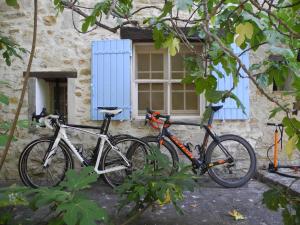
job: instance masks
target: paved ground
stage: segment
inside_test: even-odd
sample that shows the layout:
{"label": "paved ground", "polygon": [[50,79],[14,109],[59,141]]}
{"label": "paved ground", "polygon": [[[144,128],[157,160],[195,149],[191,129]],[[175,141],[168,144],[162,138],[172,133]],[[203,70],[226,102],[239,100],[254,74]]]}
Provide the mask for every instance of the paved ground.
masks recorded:
{"label": "paved ground", "polygon": [[[177,214],[172,205],[165,206],[152,212],[149,210],[136,222],[133,224],[140,225],[194,225],[196,224],[207,225],[279,225],[283,224],[280,213],[270,211],[263,206],[261,201],[262,193],[268,189],[268,186],[255,180],[250,181],[246,186],[236,189],[226,189],[219,186],[213,182],[208,178],[203,178],[196,191],[192,193],[188,192],[185,193],[185,200],[180,204],[186,213],[182,216]],[[117,202],[117,197],[112,191],[112,190],[102,185],[95,185],[89,192],[90,196],[108,209],[112,217],[114,217],[116,223],[119,224],[124,221],[125,213],[117,214],[116,213],[113,207]],[[227,213],[235,208],[247,218],[245,220],[235,221]]]}
{"label": "paved ground", "polygon": [[[277,185],[287,189],[293,194],[300,196],[300,180],[298,179],[290,178],[282,176],[279,175],[275,173],[271,173],[266,170],[259,169],[257,173],[257,179],[265,183],[267,183],[271,185]],[[300,176],[299,170],[295,175]]]}
{"label": "paved ground", "polygon": [[[269,187],[259,181],[251,180],[245,187],[234,189],[229,189],[223,188],[216,184],[207,177],[203,177],[198,184],[195,192],[186,192],[184,201],[180,203],[185,212],[183,216],[177,214],[174,208],[170,205],[159,208],[154,211],[149,210],[137,221],[132,224],[139,225],[206,225],[283,225],[280,213],[270,211],[263,206],[261,201],[262,195]],[[110,188],[102,182],[98,182],[88,191],[88,195],[102,206],[106,208],[116,224],[121,224],[126,219],[126,212],[122,211],[118,215],[115,208],[118,198]],[[36,218],[36,221],[43,217],[46,212],[42,210],[37,214],[33,216],[31,211],[27,210],[23,210],[18,213],[18,217]],[[236,221],[227,213],[233,209],[237,210],[245,216],[245,220]],[[41,223],[36,223],[40,225]]]}

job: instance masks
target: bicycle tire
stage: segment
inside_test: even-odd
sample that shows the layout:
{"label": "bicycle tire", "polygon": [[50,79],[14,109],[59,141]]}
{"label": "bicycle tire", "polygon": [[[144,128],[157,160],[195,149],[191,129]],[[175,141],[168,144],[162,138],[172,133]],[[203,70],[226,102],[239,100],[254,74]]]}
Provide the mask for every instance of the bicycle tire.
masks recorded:
{"label": "bicycle tire", "polygon": [[[43,170],[49,169],[51,166],[54,167],[53,158],[48,168],[43,168],[42,165],[42,159],[37,158],[38,153],[36,153],[32,159],[31,155],[36,148],[37,145],[41,143],[47,143],[46,146],[48,146],[51,142],[55,142],[53,138],[41,138],[36,140],[35,140],[30,143],[25,147],[20,156],[18,166],[19,173],[21,180],[24,185],[29,186],[33,188],[44,187],[51,187],[56,186],[64,179],[66,171],[74,168],[74,163],[73,158],[67,146],[61,141],[58,146],[61,151],[62,152],[58,152],[53,156],[57,163],[58,157],[63,155],[65,163],[63,161],[64,167],[62,173],[56,181],[51,184],[47,183],[47,185],[41,176],[44,173]],[[41,183],[38,184],[34,179],[33,181],[33,177],[36,172],[38,176],[34,178],[39,178]],[[38,167],[34,168],[29,168],[33,166],[34,160],[38,162]],[[46,151],[39,155],[43,158],[47,151],[48,150],[42,149]],[[40,165],[43,173],[38,173],[38,170]],[[56,164],[55,168],[57,169],[59,168]],[[38,160],[41,160],[39,163]],[[38,149],[37,147],[38,151],[41,151]]]}
{"label": "bicycle tire", "polygon": [[[248,142],[240,136],[228,134],[229,135],[223,135],[219,137],[219,141],[231,154],[234,159],[234,164],[227,163],[215,166],[208,169],[208,172],[210,176],[214,181],[222,186],[226,187],[231,188],[239,187],[247,183],[254,175],[256,171],[256,158],[254,150]],[[206,160],[207,164],[217,161],[219,159],[224,159],[224,154],[221,150],[217,142],[213,141],[207,148],[206,156]],[[246,150],[239,158],[237,157],[241,152],[240,145]],[[229,174],[227,178],[221,177],[222,171]],[[225,142],[229,142],[227,141],[232,141],[230,148],[226,147]],[[238,169],[235,174],[232,173],[232,168]],[[245,166],[245,169],[241,169],[244,164]],[[248,158],[248,165],[245,165]],[[221,158],[217,156],[221,154]],[[245,171],[245,174],[240,173]],[[235,179],[234,175],[237,175]],[[241,170],[241,172],[237,171]]]}
{"label": "bicycle tire", "polygon": [[[179,158],[176,150],[170,142],[164,139],[162,145],[165,149],[160,149],[161,153],[162,153],[167,156],[167,157],[171,163],[172,169],[169,173],[171,174],[173,172],[178,170],[179,160]],[[156,144],[156,147],[159,143],[158,142],[158,137],[156,136],[147,136],[142,138],[140,138],[151,146],[151,142],[152,143]],[[154,147],[155,149],[155,146]]]}
{"label": "bicycle tire", "polygon": [[[132,166],[131,170],[127,169],[102,174],[102,178],[103,178],[105,182],[113,188],[122,184],[125,178],[130,174],[132,170],[137,169],[141,169],[145,166],[146,162],[146,157],[148,153],[149,146],[143,141],[141,139],[129,136],[124,136],[122,137],[116,138],[112,144],[120,149],[124,156],[126,156],[129,161],[131,161]],[[100,170],[104,170],[109,168],[111,166],[115,166],[124,165],[124,161],[119,154],[112,150],[111,146],[107,146],[104,150],[103,154],[100,161]],[[137,160],[133,161],[134,154],[127,154],[133,151],[129,149],[139,149],[140,146],[143,152],[137,152],[142,154],[142,159],[138,162]],[[126,142],[130,145],[128,147],[121,149],[120,145]],[[134,156],[137,157],[137,155]]]}

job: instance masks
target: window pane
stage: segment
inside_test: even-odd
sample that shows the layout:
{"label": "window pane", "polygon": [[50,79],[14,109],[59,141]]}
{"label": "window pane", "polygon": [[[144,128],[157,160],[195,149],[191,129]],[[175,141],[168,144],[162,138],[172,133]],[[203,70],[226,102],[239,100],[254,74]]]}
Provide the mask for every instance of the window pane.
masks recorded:
{"label": "window pane", "polygon": [[191,90],[195,91],[194,84],[186,84],[186,90]]}
{"label": "window pane", "polygon": [[138,109],[140,110],[144,110],[148,107],[149,109],[150,105],[150,92],[139,92],[138,95]]}
{"label": "window pane", "polygon": [[173,92],[172,95],[172,110],[184,110],[184,93],[180,92]]}
{"label": "window pane", "polygon": [[140,84],[138,85],[138,89],[139,93],[141,91],[150,91],[150,84]]}
{"label": "window pane", "polygon": [[172,71],[182,71],[184,70],[184,66],[183,55],[179,54],[174,55],[176,56],[171,57],[171,67]]}
{"label": "window pane", "polygon": [[163,62],[164,64],[163,58],[163,54],[151,54],[151,70],[154,71],[163,71]]}
{"label": "window pane", "polygon": [[164,93],[162,92],[152,92],[152,108],[153,110],[164,111]]}
{"label": "window pane", "polygon": [[138,73],[138,79],[150,79],[150,73]]}
{"label": "window pane", "polygon": [[163,73],[158,73],[152,72],[152,79],[163,79]]}
{"label": "window pane", "polygon": [[150,54],[138,54],[137,57],[138,67],[138,71],[149,71],[150,69]]}
{"label": "window pane", "polygon": [[163,84],[159,84],[153,83],[152,86],[152,91],[163,91]]}
{"label": "window pane", "polygon": [[182,79],[184,76],[185,75],[181,72],[172,72],[172,79]]}
{"label": "window pane", "polygon": [[186,109],[189,110],[197,110],[198,108],[198,98],[196,94],[197,93],[191,92],[187,92],[186,95]]}
{"label": "window pane", "polygon": [[179,84],[175,83],[177,84],[172,84],[172,91],[176,91],[180,90],[180,91],[184,90],[184,85],[183,84]]}

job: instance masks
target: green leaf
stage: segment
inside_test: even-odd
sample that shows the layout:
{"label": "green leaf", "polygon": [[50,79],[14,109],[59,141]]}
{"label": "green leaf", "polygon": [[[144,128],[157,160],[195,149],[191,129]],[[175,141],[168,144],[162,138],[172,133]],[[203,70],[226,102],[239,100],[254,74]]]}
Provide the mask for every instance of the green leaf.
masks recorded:
{"label": "green leaf", "polygon": [[169,36],[163,44],[164,49],[165,48],[168,48],[169,50],[169,52],[171,56],[175,56],[177,52],[178,52],[180,47],[179,46],[180,42],[179,39],[176,38],[172,36]]}
{"label": "green leaf", "polygon": [[158,29],[156,26],[153,30],[153,37],[155,48],[159,49],[160,48],[161,48],[165,40],[164,30],[162,29]]}
{"label": "green leaf", "polygon": [[67,188],[68,190],[75,191],[81,190],[86,188],[90,187],[90,184],[96,182],[98,178],[98,174],[95,173],[93,167],[85,167],[78,173],[74,170],[68,170],[66,174],[66,179],[62,182],[61,182],[59,186]]}
{"label": "green leaf", "polygon": [[0,80],[0,85],[9,85],[9,82],[8,81]]}
{"label": "green leaf", "polygon": [[6,0],[6,4],[10,6],[17,7],[18,5],[17,0]]}
{"label": "green leaf", "polygon": [[205,122],[206,124],[209,119],[212,112],[212,108],[210,107],[206,107],[206,108],[203,114],[201,121],[201,128],[204,124]]}
{"label": "green leaf", "polygon": [[82,25],[82,32],[87,32],[90,25],[91,26],[95,24],[93,24],[95,20],[95,16],[89,16],[87,17],[86,17],[83,24]]}
{"label": "green leaf", "polygon": [[286,208],[282,211],[282,215],[283,219],[285,225],[296,225],[299,223],[296,223],[296,216],[292,214],[292,212],[287,208]]}
{"label": "green leaf", "polygon": [[285,147],[286,153],[289,159],[291,159],[291,158],[296,147],[296,145],[299,139],[297,134],[296,134],[294,135],[293,136],[293,137],[289,139]]}
{"label": "green leaf", "polygon": [[[270,111],[270,114],[268,119],[270,119],[276,116],[277,113],[283,110],[281,107],[277,107],[273,109]],[[287,107],[289,105],[287,104],[283,107]]]}
{"label": "green leaf", "polygon": [[275,189],[271,189],[263,193],[263,202],[267,207],[269,209],[275,211],[279,209],[279,207],[285,207],[288,202],[284,195],[282,195],[282,194],[279,190]]}
{"label": "green leaf", "polygon": [[166,1],[162,10],[162,14],[157,18],[158,20],[164,17],[168,14],[172,12],[173,4],[173,2],[171,1]]}
{"label": "green leaf", "polygon": [[186,84],[190,84],[194,81],[196,77],[194,76],[188,75],[182,79],[181,82],[181,83]]}
{"label": "green leaf", "polygon": [[0,146],[5,146],[6,143],[8,139],[8,135],[0,135]]}
{"label": "green leaf", "polygon": [[28,128],[29,126],[29,120],[20,120],[17,122],[17,126],[21,128]]}
{"label": "green leaf", "polygon": [[235,43],[239,46],[240,46],[244,43],[246,36],[249,39],[251,39],[253,34],[253,25],[251,23],[247,22],[246,23],[242,23],[237,26],[236,29],[236,34]]}
{"label": "green leaf", "polygon": [[57,212],[63,212],[63,219],[67,225],[74,225],[78,224],[83,225],[96,225],[96,221],[106,221],[107,219],[107,215],[104,209],[100,208],[96,203],[90,200],[77,198],[75,201],[63,203],[58,206],[57,208]]}
{"label": "green leaf", "polygon": [[209,90],[208,90],[206,90],[205,95],[205,97],[208,102],[215,103],[219,102],[222,98],[226,91]]}
{"label": "green leaf", "polygon": [[63,202],[70,198],[70,193],[65,191],[59,190],[55,188],[48,188],[44,187],[42,188],[36,189],[36,194],[30,204],[32,208],[36,209],[49,204],[53,202]]}
{"label": "green leaf", "polygon": [[6,121],[2,121],[4,122],[0,122],[0,129],[6,131],[10,129],[11,123]]}
{"label": "green leaf", "polygon": [[8,96],[7,96],[2,93],[0,93],[0,103],[2,103],[6,105],[9,105],[9,100]]}
{"label": "green leaf", "polygon": [[238,108],[241,108],[243,113],[246,114],[245,107],[238,97],[233,93],[231,93],[229,97],[230,98],[234,100],[235,101]]}

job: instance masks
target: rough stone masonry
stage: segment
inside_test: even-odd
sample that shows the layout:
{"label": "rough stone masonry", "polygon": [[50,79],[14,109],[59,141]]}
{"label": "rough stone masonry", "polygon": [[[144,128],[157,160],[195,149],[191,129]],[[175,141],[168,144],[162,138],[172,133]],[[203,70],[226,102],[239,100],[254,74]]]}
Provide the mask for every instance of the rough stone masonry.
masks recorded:
{"label": "rough stone masonry", "polygon": [[[100,122],[90,121],[90,105],[91,99],[90,95],[91,71],[91,40],[119,39],[119,33],[114,34],[99,28],[90,33],[82,34],[73,29],[71,10],[66,10],[60,15],[56,16],[56,12],[51,1],[39,1],[37,46],[32,68],[32,71],[77,71],[78,75],[76,79],[70,79],[68,86],[68,98],[72,103],[72,109],[69,116],[70,123],[89,124],[99,124]],[[250,88],[250,114],[249,119],[241,121],[214,121],[214,131],[218,134],[234,133],[246,138],[253,146],[257,154],[259,166],[266,160],[266,149],[272,142],[272,130],[264,125],[268,120],[269,112],[274,105],[264,98],[251,83]],[[0,22],[1,32],[11,37],[25,49],[30,49],[31,45],[33,25],[32,19],[33,9],[33,0],[19,0],[19,10],[6,6],[4,1],[0,1]],[[23,75],[30,54],[25,54],[22,60],[15,58],[9,68],[0,57],[0,80],[7,80],[11,86],[1,86],[1,91],[10,97],[10,106],[0,106],[0,121],[12,120],[14,115],[22,87]],[[16,134],[17,141],[13,142],[3,170],[2,169],[0,179],[18,179],[17,163],[21,151],[29,142],[41,135],[51,135],[50,131],[39,129],[29,133],[27,129],[18,129]],[[131,121],[113,121],[111,128],[111,133],[129,133],[139,137],[157,132],[143,125],[143,121],[133,120]],[[185,141],[189,141],[195,144],[202,140],[203,132],[197,127],[178,126],[171,129]],[[260,61],[266,49],[261,48],[258,53],[250,52],[250,64]],[[30,119],[28,102],[29,94],[25,99],[21,113],[20,119]],[[150,3],[159,4],[160,1],[141,0],[133,2],[139,7]],[[272,95],[285,101],[291,101],[279,92],[273,93],[271,88],[269,91]],[[94,142],[74,133],[75,140],[79,142]],[[278,115],[274,122],[280,119],[283,115]],[[146,14],[139,14],[139,19],[143,18]],[[80,19],[76,16],[77,25]]]}

